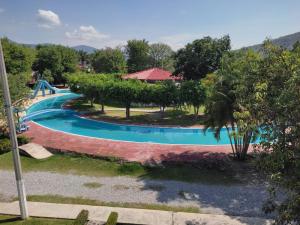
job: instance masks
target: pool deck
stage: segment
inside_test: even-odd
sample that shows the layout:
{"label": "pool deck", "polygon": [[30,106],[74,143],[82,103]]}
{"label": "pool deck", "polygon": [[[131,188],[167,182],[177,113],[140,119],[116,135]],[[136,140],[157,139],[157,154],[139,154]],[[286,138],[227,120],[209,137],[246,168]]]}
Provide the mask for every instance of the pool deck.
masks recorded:
{"label": "pool deck", "polygon": [[151,163],[153,164],[165,161],[190,162],[195,162],[205,157],[221,157],[226,154],[231,153],[231,149],[230,145],[207,146],[195,145],[176,145],[164,144],[142,143],[117,141],[79,136],[49,129],[30,121],[28,124],[31,128],[23,134],[32,139],[32,142],[39,144],[45,147],[57,150],[63,152],[73,152],[95,156],[106,157],[115,157],[123,159],[127,161],[134,161],[144,163]]}

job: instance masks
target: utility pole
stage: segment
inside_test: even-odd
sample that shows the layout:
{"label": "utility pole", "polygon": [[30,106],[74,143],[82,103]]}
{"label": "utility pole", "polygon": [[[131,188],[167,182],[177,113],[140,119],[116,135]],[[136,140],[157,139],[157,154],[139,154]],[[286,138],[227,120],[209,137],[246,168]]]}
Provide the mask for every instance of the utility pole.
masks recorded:
{"label": "utility pole", "polygon": [[28,218],[27,202],[26,197],[24,182],[22,176],[22,172],[19,152],[16,131],[13,114],[13,106],[12,108],[10,93],[9,88],[6,71],[3,52],[1,42],[1,38],[0,40],[0,74],[1,80],[4,96],[4,106],[7,117],[8,124],[9,128],[10,141],[11,141],[13,155],[13,159],[15,174],[18,193],[20,210],[21,218],[24,219]]}

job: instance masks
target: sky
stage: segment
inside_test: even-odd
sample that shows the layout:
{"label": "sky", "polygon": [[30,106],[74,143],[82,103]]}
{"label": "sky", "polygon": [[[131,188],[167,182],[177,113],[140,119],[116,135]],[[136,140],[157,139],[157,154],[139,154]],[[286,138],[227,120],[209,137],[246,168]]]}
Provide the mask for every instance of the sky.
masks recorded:
{"label": "sky", "polygon": [[84,44],[99,48],[123,45],[130,39],[145,39],[151,43],[160,42],[168,44],[175,50],[183,47],[191,41],[207,36],[218,38],[228,34],[231,39],[232,48],[235,49],[260,43],[267,38],[275,38],[300,31],[300,0],[294,0],[173,0],[43,0],[0,0],[0,36],[5,36],[16,42],[31,44],[44,43],[52,43],[72,46]]}

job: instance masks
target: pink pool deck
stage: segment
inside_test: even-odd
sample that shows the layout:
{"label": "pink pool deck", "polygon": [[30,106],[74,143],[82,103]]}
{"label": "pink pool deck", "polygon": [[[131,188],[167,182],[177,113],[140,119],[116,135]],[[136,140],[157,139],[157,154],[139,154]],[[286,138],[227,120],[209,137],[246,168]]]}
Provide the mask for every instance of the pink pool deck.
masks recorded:
{"label": "pink pool deck", "polygon": [[[231,153],[231,149],[230,145],[209,146],[197,145],[180,145],[160,144],[146,143],[128,142],[94,138],[75,135],[49,129],[39,125],[33,122],[29,122],[30,130],[24,133],[27,137],[32,138],[32,142],[39,144],[47,148],[58,150],[62,152],[72,152],[85,154],[94,156],[107,157],[117,157],[129,161],[134,161],[144,163],[159,163],[163,161],[196,161],[204,157],[209,157],[213,155],[217,157],[221,156],[225,154]],[[211,154],[213,153],[221,153],[219,154]]]}

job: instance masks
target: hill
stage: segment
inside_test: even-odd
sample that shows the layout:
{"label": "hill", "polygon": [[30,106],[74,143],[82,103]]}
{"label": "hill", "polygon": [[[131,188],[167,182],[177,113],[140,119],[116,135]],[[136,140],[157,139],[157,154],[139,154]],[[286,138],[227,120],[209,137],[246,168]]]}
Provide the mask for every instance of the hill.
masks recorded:
{"label": "hill", "polygon": [[84,51],[90,54],[91,53],[92,53],[98,49],[95,48],[90,46],[84,45],[80,45],[76,46],[70,47],[78,51],[82,50],[83,51]]}
{"label": "hill", "polygon": [[[292,34],[283,36],[275,39],[271,39],[272,43],[274,43],[274,44],[282,47],[288,49],[292,49],[294,44],[298,41],[300,42],[300,32],[299,32]],[[255,45],[247,47],[245,48],[250,48],[256,51],[258,51],[262,48],[262,44],[258,44],[256,45]]]}

